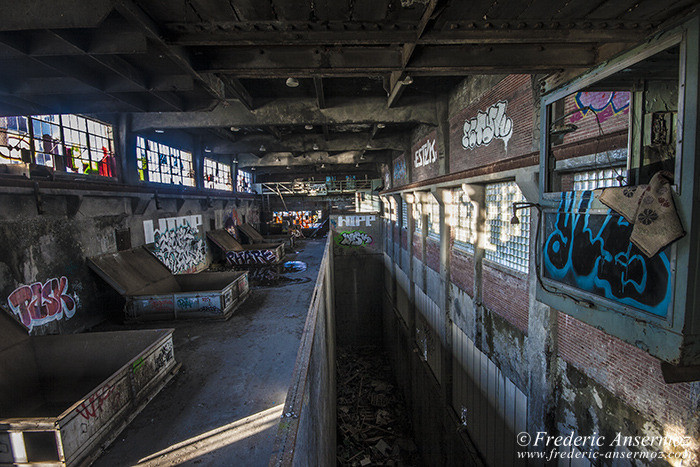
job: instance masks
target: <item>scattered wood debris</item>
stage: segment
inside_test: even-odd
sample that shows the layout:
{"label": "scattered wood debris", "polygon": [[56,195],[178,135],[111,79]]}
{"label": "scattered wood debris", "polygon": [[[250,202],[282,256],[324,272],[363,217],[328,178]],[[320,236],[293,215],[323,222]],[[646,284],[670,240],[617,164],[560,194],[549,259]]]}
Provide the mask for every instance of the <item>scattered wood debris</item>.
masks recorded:
{"label": "scattered wood debris", "polygon": [[337,389],[338,393],[337,408],[338,436],[337,455],[338,465],[357,467],[370,465],[395,466],[418,466],[422,465],[412,433],[410,418],[399,390],[394,384],[389,361],[384,351],[376,346],[353,348],[340,348],[337,352]]}

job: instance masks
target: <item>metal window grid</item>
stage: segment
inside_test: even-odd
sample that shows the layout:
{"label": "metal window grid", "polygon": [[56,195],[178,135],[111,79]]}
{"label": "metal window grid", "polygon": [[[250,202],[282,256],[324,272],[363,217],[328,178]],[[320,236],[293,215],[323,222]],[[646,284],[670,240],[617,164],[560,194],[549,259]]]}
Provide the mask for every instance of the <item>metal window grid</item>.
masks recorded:
{"label": "metal window grid", "polygon": [[452,194],[451,215],[452,219],[451,223],[453,227],[455,235],[455,244],[460,247],[468,251],[473,252],[474,248],[476,230],[475,225],[474,205],[467,197],[461,189],[455,189]]}
{"label": "metal window grid", "polygon": [[203,166],[204,178],[203,185],[205,188],[229,191],[233,191],[233,186],[231,174],[231,166],[215,160],[205,157],[203,161]]}
{"label": "metal window grid", "polygon": [[503,182],[486,185],[486,209],[487,219],[485,229],[486,235],[485,258],[503,266],[522,272],[527,273],[529,262],[529,246],[530,214],[529,209],[522,209],[518,211],[519,223],[514,225],[509,222],[512,216],[512,204],[516,202],[524,202],[525,200],[515,182]]}
{"label": "metal window grid", "polygon": [[237,173],[237,179],[236,192],[253,193],[252,182],[252,173],[244,171],[239,169]]}
{"label": "metal window grid", "polygon": [[[0,117],[0,163],[22,163],[21,150],[30,150],[31,163],[65,170],[66,172],[107,176],[113,176],[115,170],[113,132],[111,125],[89,118],[72,114],[54,114],[50,115]],[[57,164],[57,158],[62,158],[64,164]]]}
{"label": "metal window grid", "polygon": [[404,200],[402,199],[401,203],[402,215],[402,220],[401,227],[405,229],[409,228],[408,227],[408,203]]}
{"label": "metal window grid", "polygon": [[585,191],[608,187],[618,186],[617,176],[625,169],[623,168],[608,168],[604,169],[598,169],[574,173],[573,191]]}
{"label": "metal window grid", "polygon": [[427,210],[428,235],[433,238],[439,239],[440,231],[440,220],[439,205],[435,199],[430,195],[426,204]]}
{"label": "metal window grid", "polygon": [[141,137],[137,137],[137,166],[139,171],[140,179],[146,181],[194,187],[195,185],[194,169],[191,153],[164,145]]}

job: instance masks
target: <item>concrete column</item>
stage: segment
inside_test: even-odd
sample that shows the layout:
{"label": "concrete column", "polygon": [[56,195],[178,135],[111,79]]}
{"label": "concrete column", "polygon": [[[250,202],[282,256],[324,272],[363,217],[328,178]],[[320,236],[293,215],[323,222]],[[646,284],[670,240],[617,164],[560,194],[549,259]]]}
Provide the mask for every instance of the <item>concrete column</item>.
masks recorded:
{"label": "concrete column", "polygon": [[412,215],[413,211],[413,206],[416,201],[414,195],[409,193],[402,193],[402,197],[408,204],[407,210],[408,220],[407,228],[408,232],[407,239],[407,243],[409,255],[408,275],[409,279],[409,290],[408,297],[410,309],[408,315],[412,318],[413,322],[406,323],[410,330],[412,342],[415,342],[415,284],[413,279],[414,275],[414,264],[412,260],[413,254],[413,241],[415,233],[415,220]]}
{"label": "concrete column", "polygon": [[438,304],[443,311],[444,315],[444,326],[445,338],[443,352],[442,372],[441,376],[443,395],[446,406],[450,406],[452,398],[452,363],[453,359],[452,326],[450,287],[451,234],[451,226],[447,221],[447,217],[449,206],[448,202],[451,202],[450,191],[446,189],[432,189],[431,194],[439,204],[440,238],[440,277],[442,289],[441,297],[442,297],[441,303]]}
{"label": "concrete column", "polygon": [[436,109],[438,125],[437,136],[438,144],[442,149],[439,156],[438,163],[439,164],[438,171],[439,175],[445,175],[450,173],[449,161],[450,147],[450,134],[449,115],[448,96],[440,96],[436,101]]}
{"label": "concrete column", "polygon": [[473,265],[474,268],[473,273],[474,278],[473,297],[475,320],[475,343],[479,348],[483,348],[481,345],[483,314],[484,313],[482,299],[483,295],[482,290],[482,267],[486,243],[487,243],[486,233],[486,221],[485,188],[483,185],[471,185],[463,184],[462,189],[468,196],[474,208],[476,236],[474,248]]}
{"label": "concrete column", "polygon": [[136,185],[139,181],[139,177],[137,165],[136,146],[136,135],[131,130],[131,114],[120,114],[118,118],[116,147],[117,153],[120,179],[124,184],[131,185]]}

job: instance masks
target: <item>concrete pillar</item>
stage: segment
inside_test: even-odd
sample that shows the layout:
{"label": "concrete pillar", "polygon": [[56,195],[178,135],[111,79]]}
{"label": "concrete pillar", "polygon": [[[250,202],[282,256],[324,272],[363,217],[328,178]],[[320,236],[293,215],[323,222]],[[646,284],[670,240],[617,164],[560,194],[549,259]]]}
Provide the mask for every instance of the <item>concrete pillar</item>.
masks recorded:
{"label": "concrete pillar", "polygon": [[118,120],[116,146],[120,176],[122,183],[129,185],[136,185],[139,181],[136,150],[136,136],[131,130],[131,114],[120,114]]}
{"label": "concrete pillar", "polygon": [[447,96],[440,96],[436,101],[436,109],[438,125],[437,133],[438,147],[442,149],[439,153],[438,165],[438,171],[439,175],[445,175],[450,173],[449,161],[450,147],[449,103]]}
{"label": "concrete pillar", "polygon": [[444,314],[444,328],[445,338],[443,352],[442,372],[441,377],[444,401],[447,406],[450,406],[452,398],[452,363],[453,359],[452,326],[450,287],[451,234],[451,226],[447,221],[447,217],[449,206],[451,202],[451,193],[449,189],[434,189],[430,192],[437,202],[439,206],[440,230],[440,269],[439,273],[442,288],[441,293],[442,300],[438,304]]}
{"label": "concrete pillar", "polygon": [[201,137],[195,137],[193,143],[193,154],[192,154],[195,173],[195,187],[200,190],[203,189],[204,173],[203,166],[204,168],[204,151],[203,142]]}
{"label": "concrete pillar", "polygon": [[473,298],[475,318],[474,342],[479,348],[483,348],[481,344],[483,316],[484,312],[482,300],[483,295],[482,278],[482,266],[487,240],[485,232],[486,222],[485,187],[482,185],[471,185],[463,184],[462,189],[467,195],[474,208],[475,223],[476,229],[476,237],[474,246],[473,267],[474,280],[473,289]]}

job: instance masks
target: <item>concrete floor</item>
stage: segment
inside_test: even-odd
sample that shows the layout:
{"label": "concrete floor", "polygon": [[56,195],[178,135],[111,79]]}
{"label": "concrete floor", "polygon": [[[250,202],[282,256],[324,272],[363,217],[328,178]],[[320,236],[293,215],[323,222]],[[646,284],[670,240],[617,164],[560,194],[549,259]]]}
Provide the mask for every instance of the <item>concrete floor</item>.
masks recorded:
{"label": "concrete floor", "polygon": [[322,257],[325,240],[305,240],[296,246],[297,254],[288,255],[285,259],[307,262],[308,270],[288,277],[308,277],[310,281],[277,287],[255,287],[246,301],[228,321],[167,322],[146,327],[174,327],[175,358],[183,364],[180,371],[119,436],[94,465],[99,466],[148,465],[243,465],[247,466],[268,465],[280,416],[292,373],[309,303]]}

